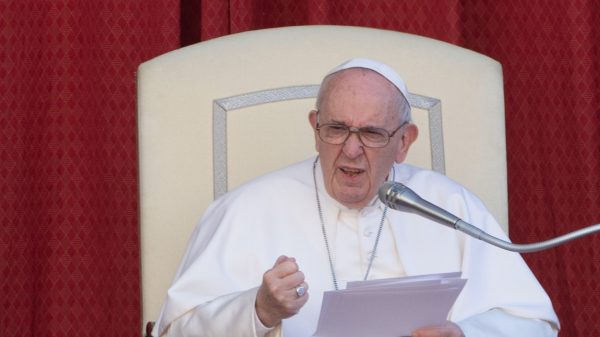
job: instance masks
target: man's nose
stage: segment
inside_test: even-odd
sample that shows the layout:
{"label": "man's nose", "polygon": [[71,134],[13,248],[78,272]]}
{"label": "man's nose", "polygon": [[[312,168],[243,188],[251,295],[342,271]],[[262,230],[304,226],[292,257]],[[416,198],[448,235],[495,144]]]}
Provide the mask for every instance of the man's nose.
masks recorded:
{"label": "man's nose", "polygon": [[343,145],[343,151],[346,156],[350,158],[355,158],[362,154],[364,149],[364,146],[362,142],[359,137],[359,132],[351,132],[346,140]]}

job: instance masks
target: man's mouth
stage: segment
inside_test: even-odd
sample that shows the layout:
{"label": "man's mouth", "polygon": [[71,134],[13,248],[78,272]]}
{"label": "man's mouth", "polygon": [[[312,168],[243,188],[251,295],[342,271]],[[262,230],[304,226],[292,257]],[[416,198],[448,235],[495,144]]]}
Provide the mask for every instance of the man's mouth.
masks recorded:
{"label": "man's mouth", "polygon": [[346,175],[351,176],[349,177],[354,177],[364,172],[364,170],[360,169],[351,168],[341,167],[340,170]]}

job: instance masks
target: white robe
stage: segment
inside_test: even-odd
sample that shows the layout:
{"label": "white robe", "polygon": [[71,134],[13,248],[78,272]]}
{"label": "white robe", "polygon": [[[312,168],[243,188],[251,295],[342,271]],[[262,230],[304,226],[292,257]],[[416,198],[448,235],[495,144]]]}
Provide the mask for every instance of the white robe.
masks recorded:
{"label": "white robe", "polygon": [[[323,292],[333,288],[331,274],[316,204],[312,170],[313,158],[258,178],[228,193],[211,204],[193,233],[173,284],[169,290],[153,335],[158,336],[164,334],[173,322],[183,318],[184,322],[177,325],[177,335],[185,330],[190,335],[205,336],[256,336],[255,323],[254,300],[264,272],[272,267],[278,256],[285,255],[295,257],[309,284],[310,299],[298,314],[285,320],[269,335],[276,335],[282,332],[285,337],[308,337],[315,331]],[[548,297],[519,254],[502,250],[411,213],[388,210],[386,220],[391,230],[403,272],[408,275],[461,271],[468,281],[450,312],[449,319],[455,322],[468,322],[460,326],[463,330],[474,331],[481,328],[479,320],[469,323],[468,317],[478,316],[493,320],[499,311],[520,317],[550,322],[549,330],[557,329],[559,323]],[[442,175],[405,164],[395,165],[395,180],[401,182],[417,192],[423,198],[453,213],[464,220],[499,238],[507,239],[500,227],[479,199],[463,187]],[[330,243],[335,241],[337,219],[343,206],[328,196],[323,187],[321,169],[317,168],[318,188]],[[381,214],[383,207],[377,200],[374,207]],[[353,274],[340,270],[340,274]]]}

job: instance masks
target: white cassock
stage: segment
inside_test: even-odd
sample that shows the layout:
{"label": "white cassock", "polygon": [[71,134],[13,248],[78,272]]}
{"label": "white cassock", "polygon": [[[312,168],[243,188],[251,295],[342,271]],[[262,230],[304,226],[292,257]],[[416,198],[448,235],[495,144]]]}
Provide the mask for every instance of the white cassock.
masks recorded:
{"label": "white cassock", "polygon": [[[309,285],[310,299],[297,315],[284,320],[281,325],[269,332],[269,336],[310,337],[316,328],[323,292],[333,289],[332,276],[317,207],[313,174],[313,158],[258,178],[228,193],[214,202],[207,210],[193,233],[173,284],[169,290],[154,331],[153,336],[257,336],[254,307],[256,293],[264,272],[271,268],[280,255],[294,256]],[[549,298],[519,254],[505,251],[411,213],[388,210],[379,245],[369,279],[459,271],[468,281],[451,310],[449,320],[458,323],[467,336],[555,336],[559,325]],[[340,282],[363,279],[384,207],[378,200],[361,210],[348,209],[331,198],[324,189],[321,167],[317,166],[316,172],[319,195],[336,274]],[[404,164],[394,166],[390,176],[408,186],[425,199],[453,213],[464,220],[499,238],[507,239],[500,227],[479,199],[463,187],[443,175]]]}

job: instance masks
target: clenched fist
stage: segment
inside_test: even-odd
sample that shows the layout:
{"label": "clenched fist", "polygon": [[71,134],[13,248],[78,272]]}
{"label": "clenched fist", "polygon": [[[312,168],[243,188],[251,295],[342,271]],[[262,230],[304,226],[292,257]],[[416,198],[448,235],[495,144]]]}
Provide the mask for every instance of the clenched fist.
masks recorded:
{"label": "clenched fist", "polygon": [[267,327],[272,327],[277,325],[284,319],[292,316],[296,314],[308,300],[308,293],[297,292],[297,287],[302,286],[306,291],[309,286],[305,283],[304,274],[300,271],[294,257],[280,256],[276,261],[273,267],[264,273],[262,283],[258,290],[255,306],[258,317],[263,324]]}

